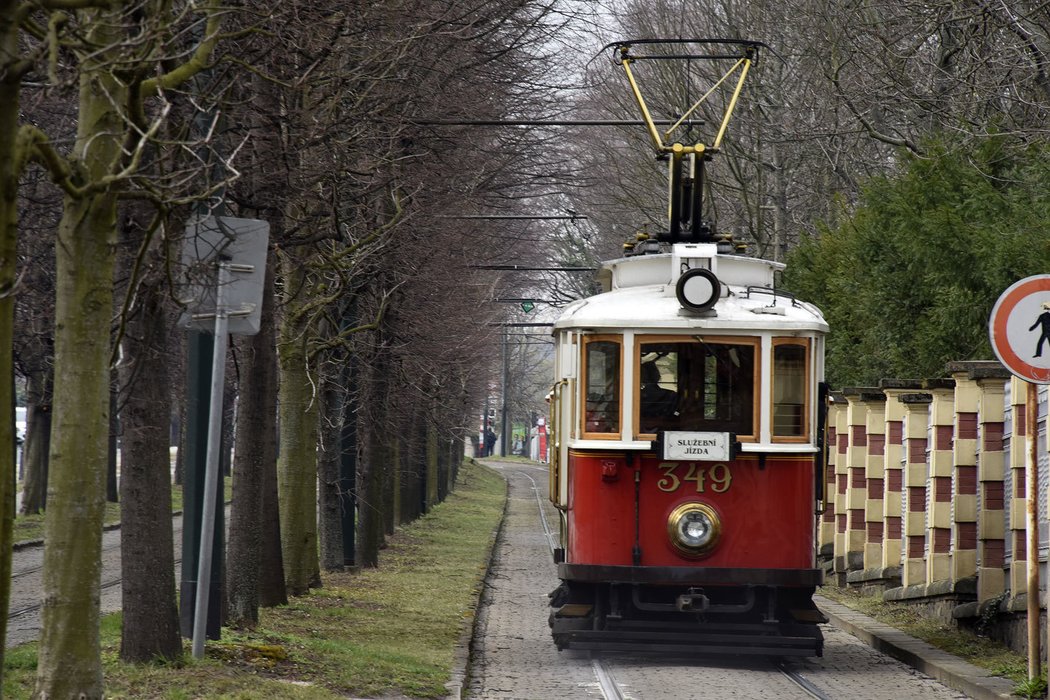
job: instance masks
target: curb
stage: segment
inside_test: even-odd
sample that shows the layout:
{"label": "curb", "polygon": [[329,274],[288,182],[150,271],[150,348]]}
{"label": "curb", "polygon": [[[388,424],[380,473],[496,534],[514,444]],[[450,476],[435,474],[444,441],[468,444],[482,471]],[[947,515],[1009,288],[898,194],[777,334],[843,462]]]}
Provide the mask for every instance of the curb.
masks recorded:
{"label": "curb", "polygon": [[817,595],[813,600],[835,626],[851,634],[870,646],[928,675],[954,690],[959,691],[976,700],[1005,700],[1019,697],[1012,694],[1013,682],[993,675],[987,670],[980,668],[931,645],[875,620],[846,606]]}
{"label": "curb", "polygon": [[[504,478],[506,487],[504,509],[498,525],[490,539],[489,555],[483,573],[477,583],[477,598],[465,617],[461,632],[453,652],[453,663],[449,682],[444,685],[448,692],[444,700],[462,700],[463,687],[468,677],[468,669],[473,650],[473,642],[477,629],[477,625],[480,617],[479,612],[484,602],[485,589],[486,583],[493,569],[497,556],[497,544],[501,539],[510,503],[509,498],[509,482]],[[489,468],[484,465],[471,458],[478,467]]]}

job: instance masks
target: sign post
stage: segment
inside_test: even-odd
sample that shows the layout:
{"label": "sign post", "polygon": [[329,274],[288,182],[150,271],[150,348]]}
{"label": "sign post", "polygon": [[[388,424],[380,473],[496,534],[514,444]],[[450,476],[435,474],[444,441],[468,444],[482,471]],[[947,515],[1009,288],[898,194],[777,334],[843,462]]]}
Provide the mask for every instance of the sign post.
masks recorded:
{"label": "sign post", "polygon": [[182,258],[186,270],[179,296],[185,308],[181,321],[184,326],[214,333],[203,502],[199,528],[200,535],[192,631],[192,654],[195,659],[203,658],[209,605],[219,482],[219,466],[222,404],[228,334],[255,334],[259,330],[263,281],[265,273],[269,223],[257,220],[210,216],[188,224]]}
{"label": "sign post", "polygon": [[1037,471],[1038,449],[1038,384],[1050,384],[1050,275],[1037,275],[1020,280],[1003,292],[993,308],[989,322],[991,345],[997,357],[1013,374],[1027,383],[1025,418],[1027,437],[1025,480],[1027,508],[1027,575],[1028,673],[1030,679],[1039,678],[1041,662],[1039,635],[1039,556]]}

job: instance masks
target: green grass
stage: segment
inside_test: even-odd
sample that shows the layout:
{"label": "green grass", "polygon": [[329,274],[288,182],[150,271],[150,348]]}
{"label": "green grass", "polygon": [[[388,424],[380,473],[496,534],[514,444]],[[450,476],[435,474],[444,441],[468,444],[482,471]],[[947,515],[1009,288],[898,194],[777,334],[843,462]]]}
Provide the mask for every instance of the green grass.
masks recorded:
{"label": "green grass", "polygon": [[1011,650],[1004,645],[987,638],[979,636],[971,631],[947,625],[923,615],[916,609],[906,605],[883,601],[879,595],[865,595],[853,590],[828,585],[818,590],[819,594],[849,607],[910,635],[993,673],[1019,683],[1027,680],[1027,656]]}
{"label": "green grass", "polygon": [[[464,464],[455,492],[423,518],[399,530],[381,553],[379,569],[324,575],[324,586],[279,608],[262,610],[258,629],[248,632],[224,629],[220,642],[208,642],[204,660],[191,659],[186,641],[186,657],[177,664],[133,665],[118,661],[120,615],[109,616],[103,624],[103,658],[107,698],[154,698],[160,700],[188,700],[201,697],[239,700],[306,699],[391,696],[396,695],[424,698],[444,697],[457,641],[472,616],[506,498],[506,484],[500,476],[480,466]],[[36,645],[27,645],[9,651],[5,660],[5,697],[28,697],[32,688]]]}
{"label": "green grass", "polygon": [[534,463],[532,459],[518,455],[511,455],[503,456],[495,455],[488,457],[482,458],[482,461],[491,461],[512,462],[525,464]]}

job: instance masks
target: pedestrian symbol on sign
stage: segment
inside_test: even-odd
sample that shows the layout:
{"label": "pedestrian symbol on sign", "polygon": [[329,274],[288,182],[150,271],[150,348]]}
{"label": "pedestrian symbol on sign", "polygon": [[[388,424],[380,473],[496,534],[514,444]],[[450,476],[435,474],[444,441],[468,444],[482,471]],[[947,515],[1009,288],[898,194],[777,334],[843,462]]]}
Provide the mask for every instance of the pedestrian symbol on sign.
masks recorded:
{"label": "pedestrian symbol on sign", "polygon": [[1028,330],[1033,331],[1041,325],[1041,332],[1033,358],[1041,357],[1044,342],[1050,341],[1050,302],[1044,302],[1040,307],[1044,310]]}

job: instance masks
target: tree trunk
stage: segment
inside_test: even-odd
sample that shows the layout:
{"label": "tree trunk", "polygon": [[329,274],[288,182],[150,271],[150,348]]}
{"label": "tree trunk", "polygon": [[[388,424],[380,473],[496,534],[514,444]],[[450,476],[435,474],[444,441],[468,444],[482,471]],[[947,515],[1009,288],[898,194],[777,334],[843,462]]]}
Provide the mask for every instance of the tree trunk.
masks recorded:
{"label": "tree trunk", "polygon": [[344,567],[342,524],[342,505],[340,494],[341,441],[345,406],[344,402],[345,388],[340,386],[336,363],[331,363],[322,382],[321,403],[321,415],[319,436],[318,481],[319,486],[321,564],[325,571],[342,571]]}
{"label": "tree trunk", "polygon": [[[236,433],[237,442],[233,467],[233,500],[231,508],[227,572],[228,612],[227,623],[232,627],[253,629],[258,622],[261,580],[265,521],[263,505],[267,473],[275,473],[277,460],[276,425],[277,382],[274,338],[273,265],[268,263],[264,288],[259,332],[242,345]],[[278,573],[283,597],[283,572]]]}
{"label": "tree trunk", "polygon": [[[107,462],[106,501],[112,503],[119,503],[118,465],[118,437],[120,429],[120,422],[118,414],[117,397],[116,393],[111,390],[110,395],[110,421],[107,439]],[[114,376],[114,380],[119,385],[119,380]]]}
{"label": "tree trunk", "polygon": [[136,293],[137,307],[126,320],[120,376],[123,438],[119,496],[122,504],[121,519],[122,630],[120,655],[124,661],[141,663],[156,659],[177,659],[182,652],[175,592],[173,537],[171,513],[170,416],[171,387],[167,364],[169,349],[162,277],[144,281]]}
{"label": "tree trunk", "polygon": [[439,464],[439,448],[437,430],[431,415],[426,415],[426,422],[426,502],[426,507],[428,511],[438,502]]}
{"label": "tree trunk", "polygon": [[41,513],[46,507],[47,476],[49,465],[49,443],[51,435],[52,411],[51,381],[52,377],[50,369],[32,372],[26,379],[27,395],[26,437],[22,448],[22,466],[24,477],[21,513],[27,515]]}
{"label": "tree trunk", "polygon": [[358,487],[359,491],[357,564],[362,567],[378,567],[378,554],[383,542],[384,523],[383,504],[383,482],[386,472],[385,460],[388,456],[385,444],[387,437],[387,399],[389,364],[389,355],[382,350],[381,331],[375,343],[379,350],[373,355],[370,370],[371,375],[361,413],[364,422],[360,431],[364,436],[363,458],[359,466]]}
{"label": "tree trunk", "polygon": [[[17,170],[15,153],[19,114],[20,76],[12,75],[6,79],[0,79],[0,289],[8,292],[0,296],[0,612],[7,621],[9,606],[15,500],[14,486],[15,464],[13,354],[12,345],[14,338],[14,296],[12,292],[16,281],[17,197],[19,174]],[[0,57],[0,75],[8,75],[9,66],[19,56],[18,25],[13,16],[21,9],[17,3],[3,3],[0,7]],[[0,630],[0,673],[2,673],[6,644],[6,622]]]}
{"label": "tree trunk", "polygon": [[[316,501],[318,401],[315,395],[304,334],[298,321],[295,300],[289,300],[288,309],[283,320],[278,350],[280,373],[279,405],[280,415],[280,453],[278,461],[278,480],[283,558],[288,592],[292,595],[304,595],[318,578]],[[303,278],[300,262],[286,258],[282,265],[286,289],[300,290]]]}
{"label": "tree trunk", "polygon": [[[109,366],[110,345],[109,328],[113,307],[113,275],[116,226],[116,200],[113,191],[95,189],[77,198],[65,195],[56,251],[55,397],[43,568],[42,625],[34,698],[101,698],[103,694],[99,633],[100,561],[105,498],[110,378]],[[81,65],[78,128],[72,159],[80,177],[89,182],[100,182],[121,157],[121,135],[125,129],[115,106],[125,104],[126,87],[104,69],[105,51]],[[107,48],[117,41],[120,23],[90,11],[85,17],[88,40]]]}
{"label": "tree trunk", "polygon": [[[259,582],[259,605],[265,607],[274,607],[288,604],[288,597],[284,572],[279,508],[277,466],[277,447],[276,442],[273,447],[273,457],[264,464],[262,487],[262,541]],[[271,434],[277,435],[276,422],[272,428]],[[276,374],[276,358],[273,365]],[[276,375],[273,384],[276,386]]]}
{"label": "tree trunk", "polygon": [[387,528],[387,534],[393,534],[397,526],[403,523],[402,514],[402,480],[404,452],[402,440],[397,439],[389,441],[390,447],[389,455],[390,473],[388,479],[391,488],[390,511]]}

